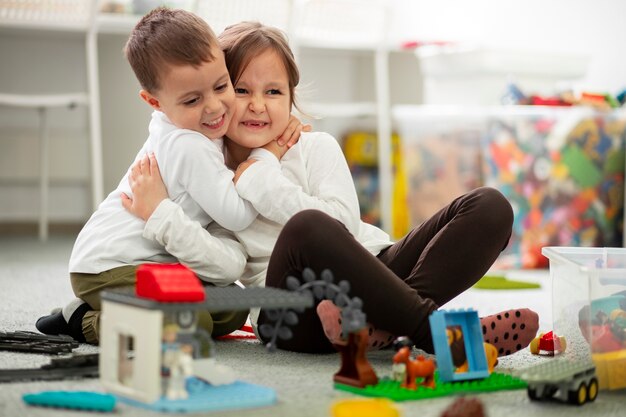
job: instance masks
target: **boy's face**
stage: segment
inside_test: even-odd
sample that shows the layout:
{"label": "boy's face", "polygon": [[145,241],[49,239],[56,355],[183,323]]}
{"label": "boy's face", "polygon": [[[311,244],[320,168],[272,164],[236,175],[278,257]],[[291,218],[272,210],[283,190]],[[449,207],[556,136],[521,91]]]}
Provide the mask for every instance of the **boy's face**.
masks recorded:
{"label": "boy's face", "polygon": [[249,148],[255,148],[263,146],[279,137],[286,128],[290,117],[291,105],[288,74],[282,61],[274,50],[268,49],[252,59],[245,69],[234,87],[235,93],[235,110],[227,134],[228,138],[240,145]]}
{"label": "boy's face", "polygon": [[223,51],[215,47],[212,52],[216,59],[211,62],[205,62],[196,68],[190,65],[174,66],[170,65],[163,69],[161,81],[161,88],[153,94],[142,89],[140,96],[152,107],[165,113],[172,123],[179,128],[194,130],[212,139],[222,137],[225,133],[231,121],[234,101],[234,93],[224,59]]}

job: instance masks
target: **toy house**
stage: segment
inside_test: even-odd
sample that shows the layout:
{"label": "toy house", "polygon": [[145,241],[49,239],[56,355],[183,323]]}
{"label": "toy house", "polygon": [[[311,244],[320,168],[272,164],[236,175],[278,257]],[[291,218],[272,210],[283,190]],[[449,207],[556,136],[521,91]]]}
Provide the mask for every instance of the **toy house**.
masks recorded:
{"label": "toy house", "polygon": [[[304,295],[272,288],[204,287],[192,271],[181,265],[143,265],[138,268],[136,290],[111,290],[102,293],[100,373],[101,382],[106,389],[133,404],[163,411],[197,411],[272,404],[277,400],[273,390],[235,381],[227,368],[216,363],[213,353],[214,345],[209,334],[198,326],[198,313],[202,310],[210,312],[245,309],[253,307],[278,308],[309,307],[313,299]],[[212,403],[206,390],[212,390],[218,404]],[[233,401],[229,403],[224,397],[232,394]]]}

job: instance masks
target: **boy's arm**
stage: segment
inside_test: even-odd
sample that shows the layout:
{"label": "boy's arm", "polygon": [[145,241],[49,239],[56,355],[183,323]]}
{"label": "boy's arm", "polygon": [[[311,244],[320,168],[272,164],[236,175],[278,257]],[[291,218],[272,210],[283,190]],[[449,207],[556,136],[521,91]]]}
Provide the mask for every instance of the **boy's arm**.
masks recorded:
{"label": "boy's arm", "polygon": [[299,151],[304,159],[303,164],[306,170],[308,190],[304,190],[301,185],[296,184],[282,174],[280,162],[267,151],[258,149],[254,151],[258,160],[243,172],[236,183],[237,190],[242,197],[250,201],[261,215],[283,225],[296,213],[305,209],[315,209],[320,210],[341,221],[353,234],[357,232],[360,224],[360,211],[354,183],[344,156],[337,142],[332,136],[325,134],[315,134],[315,136],[306,138],[313,143],[304,144],[302,138],[300,148],[295,148],[289,152]]}
{"label": "boy's arm", "polygon": [[248,227],[257,216],[257,212],[249,202],[239,196],[232,181],[234,174],[226,167],[223,154],[215,144],[207,143],[208,139],[194,135],[190,137],[179,137],[169,156],[168,170],[167,174],[171,181],[177,181],[189,194],[192,199],[214,220],[228,230],[239,231]]}
{"label": "boy's arm", "polygon": [[190,220],[179,206],[167,198],[161,202],[146,223],[143,233],[144,238],[154,241],[164,246],[167,252],[176,257],[183,264],[190,268],[199,275],[202,280],[221,286],[233,283],[241,277],[247,261],[244,248],[231,233],[214,222],[206,230],[197,222]]}
{"label": "boy's arm", "polygon": [[133,199],[122,193],[122,205],[128,211],[146,221],[143,233],[143,237],[164,246],[168,253],[176,257],[182,263],[194,270],[203,280],[219,285],[226,285],[235,281],[242,275],[246,262],[246,255],[243,247],[230,232],[222,228],[215,222],[210,224],[208,230],[201,227],[199,223],[189,219],[180,206],[168,199],[167,190],[162,180],[154,153],[136,162],[129,172],[129,181],[133,194]]}

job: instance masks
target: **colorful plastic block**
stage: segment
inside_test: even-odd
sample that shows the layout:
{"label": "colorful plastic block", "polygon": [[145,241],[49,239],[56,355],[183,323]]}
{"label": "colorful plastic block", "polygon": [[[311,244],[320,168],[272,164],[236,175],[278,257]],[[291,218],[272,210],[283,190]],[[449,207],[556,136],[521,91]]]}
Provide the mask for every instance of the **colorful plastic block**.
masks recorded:
{"label": "colorful plastic block", "polygon": [[[439,310],[432,313],[429,318],[433,343],[437,359],[437,364],[441,380],[446,382],[485,378],[489,376],[488,365],[484,347],[480,323],[476,310],[455,310],[449,311]],[[447,326],[460,326],[463,335],[468,367],[467,372],[456,373],[446,333]]]}
{"label": "colorful plastic block", "polygon": [[205,300],[205,292],[200,280],[196,277],[195,273],[188,268],[180,264],[143,264],[138,267],[136,273],[137,280],[136,285],[136,295],[140,297],[147,298],[162,302],[199,302]]}
{"label": "colorful plastic block", "polygon": [[114,410],[116,401],[114,396],[108,394],[104,394],[92,392],[78,391],[45,391],[43,392],[23,395],[23,401],[30,405],[60,408],[87,410],[91,410],[103,412],[110,412]]}
{"label": "colorful plastic block", "polygon": [[164,397],[153,403],[148,404],[123,397],[119,397],[120,401],[139,407],[161,412],[196,412],[226,410],[259,407],[272,405],[276,403],[277,399],[275,391],[270,388],[239,381],[225,385],[214,386],[194,377],[187,379],[187,390],[190,396],[186,399],[169,400]]}
{"label": "colorful plastic block", "polygon": [[454,382],[448,382],[441,380],[439,372],[435,372],[435,376],[436,388],[431,388],[420,386],[415,390],[408,389],[400,387],[400,382],[386,378],[380,379],[378,384],[368,386],[364,388],[359,388],[341,384],[335,384],[336,389],[368,397],[382,397],[397,401],[419,400],[474,392],[475,393],[508,390],[523,389],[527,386],[525,382],[513,376],[494,372],[486,378],[478,380],[469,380]]}

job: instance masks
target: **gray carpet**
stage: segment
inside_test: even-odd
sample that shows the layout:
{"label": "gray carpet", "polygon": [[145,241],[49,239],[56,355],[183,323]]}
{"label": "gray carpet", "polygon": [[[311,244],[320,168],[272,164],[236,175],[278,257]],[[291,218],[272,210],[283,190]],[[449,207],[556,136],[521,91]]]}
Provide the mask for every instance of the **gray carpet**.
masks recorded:
{"label": "gray carpet", "polygon": [[[242,341],[217,342],[217,352],[220,362],[233,368],[241,380],[272,387],[276,390],[279,400],[277,405],[271,407],[225,412],[207,413],[213,416],[257,416],[261,417],[294,416],[330,416],[330,405],[337,399],[355,397],[350,394],[333,390],[332,376],[339,368],[339,355],[310,355],[281,352],[269,354],[261,344]],[[0,238],[0,327],[2,331],[23,330],[34,330],[35,319],[72,298],[67,272],[67,262],[73,241],[71,238],[53,238],[46,244],[41,244],[34,239],[20,238]],[[626,416],[626,392],[601,392],[596,402],[582,407],[576,407],[555,403],[530,403],[524,390],[476,395],[485,405],[488,415],[513,417],[518,416]],[[24,404],[21,399],[22,394],[47,390],[81,390],[104,391],[96,379],[84,379],[53,382],[36,382],[0,384],[0,416],[67,416],[88,414],[81,412],[32,407]],[[472,290],[450,303],[448,307],[476,307],[481,314],[487,314],[505,307],[529,306],[540,312],[542,326],[549,323],[549,295],[545,289],[503,293]],[[449,398],[396,403],[403,416],[438,416],[454,399]],[[0,351],[0,368],[36,367],[49,361],[49,356]],[[521,368],[542,359],[523,351],[501,360],[497,370],[504,372]],[[370,353],[370,360],[380,377],[390,374],[391,350]],[[139,416],[158,414],[118,403],[116,415]],[[546,272],[529,274],[530,279],[546,282]],[[96,348],[85,345],[78,349],[82,352],[95,352]]]}

